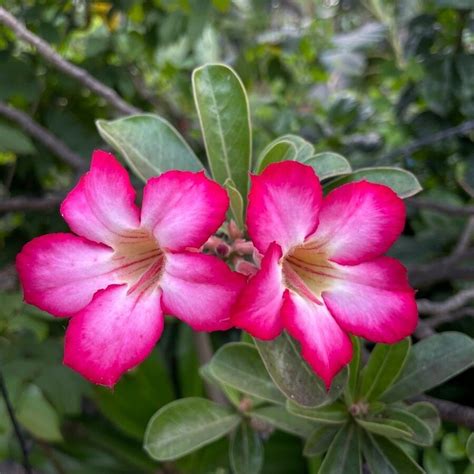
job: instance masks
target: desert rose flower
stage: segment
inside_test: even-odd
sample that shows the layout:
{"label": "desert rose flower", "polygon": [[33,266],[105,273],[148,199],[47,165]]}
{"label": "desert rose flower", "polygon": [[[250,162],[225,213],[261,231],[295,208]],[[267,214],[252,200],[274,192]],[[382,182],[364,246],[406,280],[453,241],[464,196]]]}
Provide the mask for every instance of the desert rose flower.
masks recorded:
{"label": "desert rose flower", "polygon": [[253,176],[247,216],[248,232],[255,246],[263,256],[260,269],[241,293],[232,318],[234,324],[260,339],[269,340],[276,338],[284,329],[301,343],[303,357],[329,387],[334,376],[352,358],[352,348],[349,333],[377,342],[394,343],[412,333],[417,325],[417,309],[413,291],[408,282],[406,269],[396,260],[383,255],[397,239],[404,227],[405,211],[403,201],[388,187],[363,181],[342,185],[323,198],[321,184],[311,167],[295,162],[286,161],[268,166],[261,175]]}
{"label": "desert rose flower", "polygon": [[60,233],[41,236],[26,244],[17,258],[17,266],[26,301],[54,315],[71,317],[66,333],[64,363],[95,383],[112,387],[124,372],[138,364],[147,357],[160,337],[164,326],[164,313],[175,315],[196,330],[204,331],[223,330],[230,327],[229,312],[245,280],[243,276],[232,272],[225,263],[214,257],[196,252],[224,221],[229,199],[224,189],[201,173],[170,171],[149,180],[145,186],[141,211],[135,206],[135,193],[126,171],[111,154],[97,150],[93,155],[91,167],[62,203],[61,213],[74,234]]}

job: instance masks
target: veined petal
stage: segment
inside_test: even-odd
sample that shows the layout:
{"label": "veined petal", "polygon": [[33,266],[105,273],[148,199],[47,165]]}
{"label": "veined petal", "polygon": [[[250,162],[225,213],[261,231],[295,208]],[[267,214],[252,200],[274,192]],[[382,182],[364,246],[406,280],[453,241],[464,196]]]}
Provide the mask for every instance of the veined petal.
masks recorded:
{"label": "veined petal", "polygon": [[25,245],[17,257],[16,264],[24,292],[25,301],[57,316],[67,316],[75,313],[90,303],[95,292],[117,282],[117,276],[113,270],[114,266],[112,260],[113,252],[110,248],[103,245],[91,242],[71,234],[60,233],[45,235],[34,239]]}
{"label": "veined petal", "polygon": [[289,290],[285,295],[282,311],[285,326],[291,336],[300,342],[302,356],[312,368],[322,379],[329,390],[333,377],[352,359],[352,345],[349,337],[339,326],[329,312],[325,305],[319,305],[308,300]]}
{"label": "veined petal", "polygon": [[167,253],[164,273],[160,282],[163,293],[163,308],[165,312],[174,315],[188,324],[195,330],[204,331],[224,330],[231,328],[230,311],[246,281],[244,276],[231,271],[227,265],[216,257],[198,253],[185,252],[181,253]]}
{"label": "veined petal", "polygon": [[135,204],[135,192],[130,182],[127,172],[112,155],[103,151],[98,150],[93,153],[90,171],[83,176],[75,187],[64,200],[61,206],[61,214],[68,224],[73,232],[90,240],[113,246],[116,241],[121,239],[129,231],[139,228],[139,211]]}
{"label": "veined petal", "polygon": [[395,259],[388,257],[381,257],[372,261],[352,266],[337,266],[340,276],[328,290],[323,293],[323,298],[331,313],[342,328],[346,331],[375,342],[388,343],[394,343],[411,334],[416,329],[418,314],[415,299],[415,293],[408,283],[406,269]]}
{"label": "veined petal", "polygon": [[257,249],[264,255],[270,243],[276,242],[281,246],[284,254],[294,246],[303,243],[306,237],[314,232],[318,224],[318,214],[322,199],[322,190],[318,179],[311,167],[292,161],[286,161],[269,165],[260,175],[251,176],[251,186],[247,216],[247,223],[249,234]]}
{"label": "veined petal", "polygon": [[136,366],[149,355],[162,333],[164,321],[160,303],[161,292],[158,288],[142,293],[134,292],[127,294],[128,287],[124,285],[114,285],[96,294],[92,302],[72,318],[66,331],[64,363],[81,374],[93,383],[112,387],[124,372]]}
{"label": "veined petal", "polygon": [[309,240],[315,240],[315,247],[325,251],[330,259],[336,263],[351,265],[360,263],[382,255],[389,249],[402,232],[405,221],[405,207],[403,201],[387,186],[362,181],[347,184],[335,189],[324,198],[319,217],[319,225],[315,234]]}
{"label": "veined petal", "polygon": [[232,323],[236,326],[245,330],[259,339],[268,340],[273,339],[279,335],[283,328],[280,312],[283,301],[283,294],[285,290],[282,273],[282,268],[279,261],[282,256],[282,250],[278,244],[271,243],[262,261],[260,270],[250,280],[242,292],[232,313]]}
{"label": "veined petal", "polygon": [[226,191],[221,186],[207,178],[203,172],[195,173],[184,171],[170,171],[149,180],[144,189],[141,220],[144,227],[149,229],[154,235],[161,247],[176,251],[183,250],[187,247],[200,247],[217,230],[224,220],[229,201]]}

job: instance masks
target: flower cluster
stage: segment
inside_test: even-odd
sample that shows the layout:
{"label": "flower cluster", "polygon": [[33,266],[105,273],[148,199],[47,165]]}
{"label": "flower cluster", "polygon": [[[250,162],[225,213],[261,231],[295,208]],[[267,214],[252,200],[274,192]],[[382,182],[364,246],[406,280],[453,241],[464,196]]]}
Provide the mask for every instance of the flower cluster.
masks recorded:
{"label": "flower cluster", "polygon": [[[416,326],[417,313],[413,290],[409,286],[405,270],[399,262],[383,255],[400,235],[406,218],[403,202],[389,188],[364,181],[341,186],[323,198],[320,183],[312,168],[295,162],[283,162],[268,166],[260,176],[253,176],[247,215],[248,233],[257,251],[258,271],[241,273],[232,270],[217,256],[203,254],[201,250],[223,223],[229,203],[225,189],[201,173],[170,171],[148,181],[144,188],[141,210],[135,205],[135,193],[125,169],[108,153],[95,151],[90,169],[62,203],[61,213],[73,232],[44,235],[29,242],[17,257],[17,266],[26,301],[56,316],[71,317],[66,333],[64,363],[95,383],[113,387],[122,374],[146,358],[160,338],[164,325],[164,314],[174,315],[198,331],[225,330],[237,325],[259,339],[274,339],[285,329],[300,342],[303,356],[328,387],[335,374],[352,358],[351,333],[378,342],[393,343],[410,334]],[[241,240],[240,247],[248,249],[252,245]]]}

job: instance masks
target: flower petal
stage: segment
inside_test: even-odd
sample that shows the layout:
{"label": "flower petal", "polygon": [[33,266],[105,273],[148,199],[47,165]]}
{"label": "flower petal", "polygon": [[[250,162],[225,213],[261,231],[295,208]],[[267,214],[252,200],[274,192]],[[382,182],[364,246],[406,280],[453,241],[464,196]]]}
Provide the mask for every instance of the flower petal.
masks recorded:
{"label": "flower petal", "polygon": [[314,232],[318,224],[318,213],[322,199],[322,190],[318,179],[311,167],[292,161],[286,161],[269,165],[261,175],[255,175],[250,178],[252,182],[247,213],[247,223],[249,234],[257,249],[264,254],[271,242],[277,242],[285,253],[293,246],[303,243],[306,237]]}
{"label": "flower petal", "polygon": [[149,355],[162,333],[164,320],[160,304],[161,291],[157,288],[143,293],[134,292],[128,295],[126,285],[114,285],[97,293],[91,303],[71,319],[66,332],[64,362],[68,366],[77,371],[89,380],[94,383],[112,387],[124,372],[136,366]]}
{"label": "flower petal", "polygon": [[349,337],[339,326],[329,312],[325,305],[318,305],[288,290],[285,295],[282,311],[285,326],[291,336],[300,342],[302,356],[312,368],[323,380],[328,390],[334,377],[352,358],[352,345]]}
{"label": "flower petal", "polygon": [[95,292],[117,282],[117,276],[113,270],[112,250],[104,245],[91,242],[71,234],[59,233],[46,235],[36,238],[25,245],[17,257],[16,264],[24,292],[25,301],[57,316],[67,316],[75,313],[90,303]]}
{"label": "flower petal", "polygon": [[194,329],[200,331],[209,331],[229,329],[231,325],[230,318],[230,311],[245,283],[245,277],[230,270],[224,262],[213,256],[198,253],[184,252],[175,254],[167,253],[165,268],[160,284],[163,292],[163,308],[165,312],[174,315],[188,324]]}
{"label": "flower petal", "polygon": [[353,266],[338,266],[340,274],[340,279],[336,280],[329,290],[323,292],[323,298],[331,313],[342,328],[346,331],[375,342],[388,343],[394,343],[409,335],[415,330],[417,323],[417,308],[415,300],[415,293],[408,283],[406,269],[395,259],[388,257],[381,257],[372,261]]}
{"label": "flower petal", "polygon": [[271,243],[262,261],[260,270],[251,278],[241,294],[233,310],[231,318],[234,325],[245,330],[257,338],[264,340],[273,339],[279,335],[283,328],[280,312],[283,301],[283,294],[285,290],[282,273],[282,268],[279,261],[282,256],[282,250],[278,244]]}
{"label": "flower petal", "polygon": [[389,249],[402,232],[405,221],[405,207],[403,201],[387,186],[362,181],[346,184],[334,190],[325,197],[319,215],[319,225],[315,234],[314,238],[319,247],[323,247],[331,260],[341,264],[357,264],[382,255]]}
{"label": "flower petal", "polygon": [[135,198],[135,192],[130,182],[127,172],[111,154],[98,150],[93,153],[90,171],[83,176],[75,187],[64,200],[61,206],[61,213],[73,232],[88,239],[113,246],[116,241],[129,231],[139,227],[139,212],[134,202]]}
{"label": "flower petal", "polygon": [[151,230],[161,247],[176,251],[183,250],[187,247],[200,247],[217,230],[224,220],[229,201],[226,191],[221,186],[207,178],[203,172],[195,173],[184,171],[170,171],[148,181],[144,189],[141,220],[143,226]]}

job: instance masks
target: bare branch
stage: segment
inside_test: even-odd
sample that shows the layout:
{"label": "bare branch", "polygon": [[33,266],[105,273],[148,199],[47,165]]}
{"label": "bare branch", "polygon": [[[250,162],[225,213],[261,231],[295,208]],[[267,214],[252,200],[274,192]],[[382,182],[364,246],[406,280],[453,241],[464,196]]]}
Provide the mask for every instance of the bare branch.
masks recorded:
{"label": "bare branch", "polygon": [[16,123],[26,132],[41,143],[57,156],[77,170],[83,170],[87,164],[80,156],[71,150],[68,146],[49,131],[36,122],[28,115],[24,112],[8,105],[0,101],[0,115]]}
{"label": "bare branch", "polygon": [[451,255],[454,258],[458,257],[464,253],[468,248],[474,233],[474,216],[470,216],[468,220],[464,229],[460,236],[458,241]]}
{"label": "bare branch", "polygon": [[474,430],[474,408],[461,405],[450,401],[439,399],[430,396],[422,395],[409,400],[413,402],[420,401],[425,401],[431,403],[437,408],[442,419],[444,421],[450,422],[466,427],[471,430]]}
{"label": "bare branch", "polygon": [[435,328],[443,324],[451,323],[457,321],[466,317],[474,317],[474,307],[467,307],[450,313],[438,314],[428,318],[423,319],[419,319],[417,329],[416,327],[415,336],[420,339],[428,337],[433,335],[436,333]]}
{"label": "bare branch", "polygon": [[449,298],[442,302],[434,302],[430,300],[426,299],[420,299],[417,303],[419,312],[426,314],[437,314],[448,313],[459,309],[471,300],[474,300],[474,288],[468,288],[470,289],[463,290],[459,292],[455,295]]}
{"label": "bare branch", "polygon": [[64,195],[55,195],[41,198],[39,197],[16,197],[0,200],[0,212],[36,211],[47,211],[54,210],[60,203],[64,199]]}
{"label": "bare branch", "polygon": [[0,6],[0,22],[14,31],[17,37],[35,47],[39,54],[60,71],[74,78],[86,87],[104,99],[118,111],[124,114],[132,114],[139,113],[140,110],[124,101],[113,89],[105,85],[96,79],[85,70],[69,62],[63,58],[45,41],[30,31],[19,21],[5,9]]}
{"label": "bare branch", "polygon": [[474,120],[468,120],[457,126],[443,130],[433,134],[414,141],[407,146],[398,149],[388,153],[381,159],[385,162],[390,161],[399,156],[408,156],[419,149],[431,145],[435,143],[455,136],[464,134],[474,130]]}
{"label": "bare branch", "polygon": [[444,213],[448,214],[452,216],[474,216],[474,205],[463,205],[465,206],[451,204],[447,203],[441,203],[425,199],[417,198],[415,199],[408,199],[406,202],[409,206],[420,209],[426,209],[431,210],[437,212]]}

